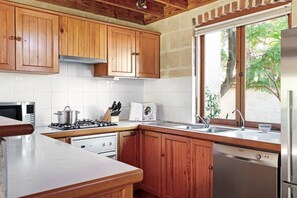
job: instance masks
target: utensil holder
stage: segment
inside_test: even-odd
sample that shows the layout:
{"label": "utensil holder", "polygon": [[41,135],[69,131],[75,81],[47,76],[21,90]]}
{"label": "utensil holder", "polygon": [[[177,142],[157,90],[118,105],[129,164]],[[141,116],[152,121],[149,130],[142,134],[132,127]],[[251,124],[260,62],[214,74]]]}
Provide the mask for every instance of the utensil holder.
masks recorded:
{"label": "utensil holder", "polygon": [[118,123],[119,121],[119,116],[111,116],[112,111],[111,108],[108,108],[105,113],[102,119],[103,121],[107,122]]}

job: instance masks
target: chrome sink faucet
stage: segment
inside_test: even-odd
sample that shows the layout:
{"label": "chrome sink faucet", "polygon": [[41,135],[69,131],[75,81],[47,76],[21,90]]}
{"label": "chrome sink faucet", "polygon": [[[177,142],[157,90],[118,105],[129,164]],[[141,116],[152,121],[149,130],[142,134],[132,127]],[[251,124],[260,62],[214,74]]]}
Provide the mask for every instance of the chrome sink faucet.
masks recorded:
{"label": "chrome sink faucet", "polygon": [[240,116],[242,125],[241,126],[241,131],[244,131],[245,129],[245,121],[243,117],[241,112],[239,111],[241,110],[236,109],[231,113],[233,113],[237,112]]}
{"label": "chrome sink faucet", "polygon": [[209,128],[210,119],[207,117],[202,118],[200,115],[195,115],[195,117],[200,119],[203,123],[205,127],[205,128]]}

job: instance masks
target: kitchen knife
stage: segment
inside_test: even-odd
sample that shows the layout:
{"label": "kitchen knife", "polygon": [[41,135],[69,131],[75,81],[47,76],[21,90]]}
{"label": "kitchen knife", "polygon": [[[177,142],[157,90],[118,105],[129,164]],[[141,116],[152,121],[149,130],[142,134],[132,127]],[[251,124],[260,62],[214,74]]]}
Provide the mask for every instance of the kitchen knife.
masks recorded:
{"label": "kitchen knife", "polygon": [[111,115],[112,116],[120,116],[118,115],[122,112],[120,111],[114,111],[116,112],[112,112]]}
{"label": "kitchen knife", "polygon": [[116,101],[114,101],[111,107],[111,110],[114,111],[116,110],[117,106],[117,105]]}
{"label": "kitchen knife", "polygon": [[120,101],[119,101],[116,106],[117,106],[116,110],[119,111],[121,110],[122,105]]}

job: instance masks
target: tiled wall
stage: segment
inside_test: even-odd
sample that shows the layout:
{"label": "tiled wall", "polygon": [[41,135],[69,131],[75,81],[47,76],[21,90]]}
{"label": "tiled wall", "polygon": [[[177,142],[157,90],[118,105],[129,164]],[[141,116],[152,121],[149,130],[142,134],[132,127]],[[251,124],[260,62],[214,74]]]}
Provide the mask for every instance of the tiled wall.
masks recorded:
{"label": "tiled wall", "polygon": [[156,80],[144,80],[144,102],[157,102],[157,108],[158,106],[157,115],[157,119],[161,120],[181,122],[190,123],[194,120],[194,111],[192,107],[194,106],[194,100],[192,92],[193,86],[192,87],[193,81],[193,77],[181,77],[177,78],[167,78]]}
{"label": "tiled wall", "polygon": [[87,118],[94,119],[99,118],[104,115],[105,110],[110,106],[114,100],[122,102],[124,107],[121,116],[122,119],[128,119],[128,104],[132,101],[139,102],[143,102],[143,80],[121,79],[117,81],[107,78],[95,78],[92,74],[93,66],[83,64],[61,63],[60,66],[60,73],[53,75],[22,74],[14,73],[0,73],[0,102],[15,101],[36,101],[36,125],[39,126],[47,125],[58,120],[54,113],[68,105],[73,109],[80,111],[79,118]]}

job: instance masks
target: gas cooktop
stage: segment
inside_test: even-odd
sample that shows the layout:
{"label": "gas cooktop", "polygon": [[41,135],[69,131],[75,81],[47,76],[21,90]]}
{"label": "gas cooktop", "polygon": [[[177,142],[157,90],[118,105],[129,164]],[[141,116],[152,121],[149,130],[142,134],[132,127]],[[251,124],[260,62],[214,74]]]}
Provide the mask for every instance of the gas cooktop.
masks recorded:
{"label": "gas cooktop", "polygon": [[49,126],[49,127],[61,130],[68,130],[77,129],[92,128],[103,127],[112,126],[116,126],[119,124],[109,122],[94,120],[86,119],[82,119],[84,120],[78,120],[76,123],[72,124],[67,124],[51,123]]}

